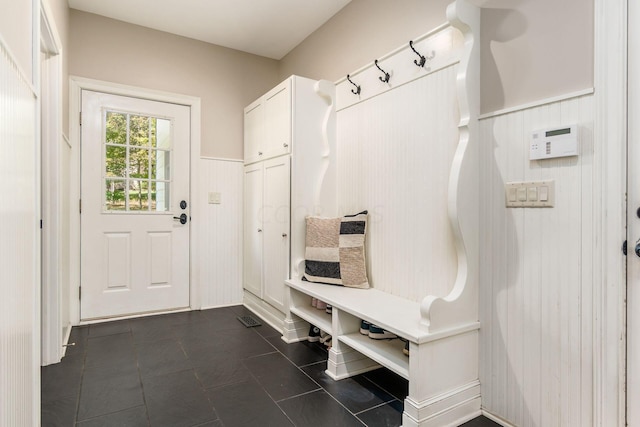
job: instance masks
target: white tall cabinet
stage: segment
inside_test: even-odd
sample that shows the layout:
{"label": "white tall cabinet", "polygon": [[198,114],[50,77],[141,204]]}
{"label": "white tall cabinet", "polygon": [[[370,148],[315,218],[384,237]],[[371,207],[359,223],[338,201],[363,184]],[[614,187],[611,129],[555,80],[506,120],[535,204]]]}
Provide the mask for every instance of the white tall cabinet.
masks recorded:
{"label": "white tall cabinet", "polygon": [[313,80],[297,76],[291,76],[244,109],[244,142],[245,164],[244,176],[243,267],[244,304],[280,330],[284,322],[285,302],[284,281],[297,273],[304,258],[305,220],[306,215],[336,215],[335,131],[334,86],[331,82]]}

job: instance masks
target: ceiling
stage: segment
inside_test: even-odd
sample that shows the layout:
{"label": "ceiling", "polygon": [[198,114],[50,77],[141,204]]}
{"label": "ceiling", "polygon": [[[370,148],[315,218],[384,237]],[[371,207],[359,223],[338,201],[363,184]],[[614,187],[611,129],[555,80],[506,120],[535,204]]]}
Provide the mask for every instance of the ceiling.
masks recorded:
{"label": "ceiling", "polygon": [[270,58],[279,60],[352,0],[100,0],[67,0],[71,8],[104,16],[118,20],[203,41],[222,46]]}

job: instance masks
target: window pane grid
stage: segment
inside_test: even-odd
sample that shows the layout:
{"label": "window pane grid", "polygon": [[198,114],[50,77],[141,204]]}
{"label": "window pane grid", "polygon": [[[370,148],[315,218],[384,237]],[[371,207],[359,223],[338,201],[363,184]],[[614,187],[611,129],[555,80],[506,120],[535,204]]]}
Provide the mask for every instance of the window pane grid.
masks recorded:
{"label": "window pane grid", "polygon": [[106,129],[104,142],[105,164],[104,168],[105,196],[104,207],[106,211],[147,212],[165,212],[169,210],[170,202],[169,190],[171,181],[170,173],[171,147],[171,120],[119,112],[106,111]]}

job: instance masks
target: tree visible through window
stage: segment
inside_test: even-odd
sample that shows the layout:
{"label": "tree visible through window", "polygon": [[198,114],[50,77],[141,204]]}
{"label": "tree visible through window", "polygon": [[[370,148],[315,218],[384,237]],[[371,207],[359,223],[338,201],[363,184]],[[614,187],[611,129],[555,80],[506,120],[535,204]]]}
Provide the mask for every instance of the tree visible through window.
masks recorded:
{"label": "tree visible through window", "polygon": [[153,212],[168,211],[170,206],[170,194],[171,134],[171,120],[121,112],[107,111],[105,118],[105,137],[104,141],[105,155],[105,196],[104,209],[108,211]]}

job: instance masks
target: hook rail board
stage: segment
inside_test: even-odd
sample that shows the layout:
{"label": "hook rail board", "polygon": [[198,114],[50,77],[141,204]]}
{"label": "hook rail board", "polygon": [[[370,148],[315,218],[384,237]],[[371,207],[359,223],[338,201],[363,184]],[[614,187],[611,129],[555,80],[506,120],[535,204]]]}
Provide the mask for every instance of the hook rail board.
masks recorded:
{"label": "hook rail board", "polygon": [[[449,24],[445,24],[428,33],[409,42],[383,57],[379,58],[362,68],[352,73],[336,82],[336,110],[339,111],[425,76],[457,63],[460,61],[464,42],[463,35]],[[425,59],[424,66],[420,66],[421,61],[416,52]],[[382,69],[384,74],[381,76]]]}

